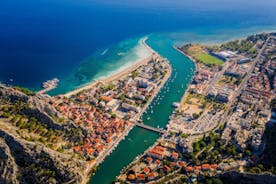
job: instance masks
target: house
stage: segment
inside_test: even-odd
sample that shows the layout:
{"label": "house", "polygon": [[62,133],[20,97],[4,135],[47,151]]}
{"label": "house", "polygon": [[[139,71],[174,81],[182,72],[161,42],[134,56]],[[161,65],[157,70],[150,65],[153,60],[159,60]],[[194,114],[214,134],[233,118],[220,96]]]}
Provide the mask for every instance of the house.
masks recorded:
{"label": "house", "polygon": [[147,88],[148,87],[148,83],[144,80],[142,79],[137,81],[137,86],[140,88]]}
{"label": "house", "polygon": [[152,163],[153,159],[151,157],[147,157],[146,160],[148,164]]}
{"label": "house", "polygon": [[175,160],[177,160],[179,156],[179,154],[175,152],[174,151],[171,155],[171,157]]}
{"label": "house", "polygon": [[168,172],[171,172],[171,168],[169,166],[165,165],[164,168],[166,171],[166,172],[170,173]]}
{"label": "house", "polygon": [[128,180],[135,180],[135,178],[136,178],[134,174],[129,174],[128,176]]}
{"label": "house", "polygon": [[157,174],[158,173],[151,172],[150,174],[149,172],[148,179],[151,180],[152,180],[156,178]]}
{"label": "house", "polygon": [[155,162],[155,164],[159,166],[161,163],[161,161],[157,159]]}
{"label": "house", "polygon": [[211,169],[211,168],[210,164],[204,164],[201,166],[203,171],[207,171]]}
{"label": "house", "polygon": [[116,99],[113,99],[107,103],[106,106],[108,108],[113,112],[117,110],[117,109],[120,105],[120,101]]}
{"label": "house", "polygon": [[108,102],[112,100],[114,98],[112,98],[108,96],[101,96],[100,99],[106,102]]}
{"label": "house", "polygon": [[220,93],[216,96],[216,100],[223,103],[227,103],[229,101],[229,97],[228,94],[224,93]]}
{"label": "house", "polygon": [[161,146],[158,146],[154,147],[155,148],[149,150],[148,153],[148,155],[155,158],[162,159],[164,158],[166,152],[166,148],[165,148]]}
{"label": "house", "polygon": [[212,164],[211,167],[212,170],[217,170],[218,166],[217,164]]}
{"label": "house", "polygon": [[122,108],[126,110],[127,111],[133,111],[137,113],[141,112],[140,111],[140,108],[138,107],[136,107],[132,105],[125,103],[123,103],[122,106]]}
{"label": "house", "polygon": [[199,172],[202,168],[201,166],[195,166],[194,169],[195,172]]}
{"label": "house", "polygon": [[181,161],[177,162],[177,164],[178,167],[182,167],[186,166],[186,163],[184,161]]}
{"label": "house", "polygon": [[185,168],[186,172],[193,172],[194,170],[194,168],[190,166],[189,166]]}
{"label": "house", "polygon": [[144,181],[145,179],[145,174],[139,174],[138,173],[137,178],[139,181]]}
{"label": "house", "polygon": [[147,174],[151,171],[150,170],[148,167],[145,167],[143,170],[144,173]]}

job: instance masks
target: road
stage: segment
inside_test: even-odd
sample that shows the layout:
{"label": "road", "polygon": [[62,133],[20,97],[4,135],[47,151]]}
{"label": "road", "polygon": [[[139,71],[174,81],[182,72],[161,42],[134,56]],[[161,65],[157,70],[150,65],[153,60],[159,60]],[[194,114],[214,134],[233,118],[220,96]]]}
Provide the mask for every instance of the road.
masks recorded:
{"label": "road", "polygon": [[233,97],[231,101],[229,102],[228,107],[223,116],[219,125],[224,124],[227,120],[229,118],[228,115],[229,113],[232,109],[233,104],[236,102],[236,98],[240,95],[242,90],[243,90],[246,85],[248,80],[250,79],[251,75],[254,70],[254,69],[262,54],[268,42],[271,37],[268,37],[264,44],[258,53],[258,54],[253,61],[253,62],[250,69],[245,77],[242,81],[236,92],[233,95]]}
{"label": "road", "polygon": [[134,121],[129,121],[136,126],[143,128],[147,130],[148,130],[162,134],[166,132],[165,130],[159,128],[151,127],[151,126],[140,123],[138,123]]}
{"label": "road", "polygon": [[222,70],[215,74],[214,78],[213,79],[209,84],[207,84],[208,86],[205,90],[204,94],[207,95],[209,91],[210,92],[211,92],[213,87],[216,85],[221,77],[225,72],[229,66],[230,64],[230,62],[226,62],[225,66],[222,68]]}

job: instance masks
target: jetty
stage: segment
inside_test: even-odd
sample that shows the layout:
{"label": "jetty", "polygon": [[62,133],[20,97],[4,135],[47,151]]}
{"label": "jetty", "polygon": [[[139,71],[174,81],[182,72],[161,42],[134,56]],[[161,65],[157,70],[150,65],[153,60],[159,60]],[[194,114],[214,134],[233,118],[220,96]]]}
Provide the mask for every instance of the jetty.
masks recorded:
{"label": "jetty", "polygon": [[45,94],[45,93],[54,89],[58,86],[59,80],[58,78],[53,78],[55,79],[49,80],[47,81],[42,83],[42,86],[44,89],[37,92],[39,94]]}
{"label": "jetty", "polygon": [[53,87],[49,87],[44,89],[37,92],[39,94],[44,94],[56,88],[56,86],[51,86]]}

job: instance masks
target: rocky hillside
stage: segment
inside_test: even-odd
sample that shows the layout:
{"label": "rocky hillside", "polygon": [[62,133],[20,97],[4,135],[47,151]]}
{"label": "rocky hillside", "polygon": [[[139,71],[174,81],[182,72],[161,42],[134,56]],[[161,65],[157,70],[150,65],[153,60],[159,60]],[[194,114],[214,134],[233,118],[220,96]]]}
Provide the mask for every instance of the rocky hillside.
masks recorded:
{"label": "rocky hillside", "polygon": [[87,177],[87,163],[82,157],[73,153],[73,146],[81,143],[87,132],[81,128],[76,126],[59,115],[58,112],[47,103],[47,97],[39,96],[35,94],[19,88],[12,88],[0,85],[0,183],[29,183],[38,184],[47,183],[84,183]]}

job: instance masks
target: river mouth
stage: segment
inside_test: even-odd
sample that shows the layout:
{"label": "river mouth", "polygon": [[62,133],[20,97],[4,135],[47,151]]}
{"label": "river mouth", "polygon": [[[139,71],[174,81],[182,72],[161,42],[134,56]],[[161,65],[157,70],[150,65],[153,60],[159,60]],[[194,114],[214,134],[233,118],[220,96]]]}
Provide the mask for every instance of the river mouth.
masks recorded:
{"label": "river mouth", "polygon": [[[215,31],[211,34],[199,35],[193,34],[192,38],[189,34],[181,33],[170,33],[154,34],[150,35],[147,41],[148,45],[163,57],[168,59],[172,68],[172,72],[170,78],[152,102],[147,111],[143,114],[142,119],[143,123],[150,126],[155,127],[165,128],[168,122],[170,116],[173,112],[174,108],[172,106],[173,102],[179,102],[187,88],[195,72],[195,65],[191,60],[173,48],[176,45],[180,45],[189,41],[193,40],[193,42],[218,43],[231,39],[235,39],[244,36],[259,32],[265,30],[262,28],[253,28],[246,31],[248,29],[236,30]],[[91,184],[109,184],[113,182],[120,172],[123,169],[155,142],[160,136],[159,134],[146,130],[142,129],[138,127],[134,127],[128,135],[106,159],[99,167],[97,171],[90,181]],[[186,40],[186,42],[179,42],[179,40]]]}
{"label": "river mouth", "polygon": [[[147,42],[148,45],[164,57],[168,58],[171,66],[172,70],[171,76],[147,109],[142,116],[142,120],[144,124],[149,125],[154,127],[165,128],[169,118],[173,111],[172,103],[175,102],[180,101],[185,90],[193,75],[195,67],[192,61],[174,49],[172,40],[167,40],[167,43],[163,43],[167,47],[163,47],[161,51],[158,46],[160,43],[156,42],[154,36],[150,36]],[[94,176],[93,175],[90,183],[112,183],[115,178],[125,166],[127,166],[134,159],[145,150],[149,147],[157,140],[160,135],[157,133],[142,129],[138,127],[134,127],[125,139],[126,140],[121,141],[120,143],[110,156],[107,157],[103,163],[99,166],[98,170]],[[169,58],[166,53],[170,53]]]}

